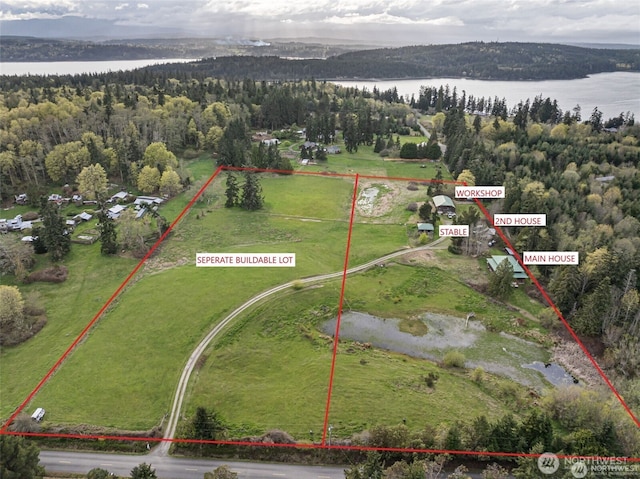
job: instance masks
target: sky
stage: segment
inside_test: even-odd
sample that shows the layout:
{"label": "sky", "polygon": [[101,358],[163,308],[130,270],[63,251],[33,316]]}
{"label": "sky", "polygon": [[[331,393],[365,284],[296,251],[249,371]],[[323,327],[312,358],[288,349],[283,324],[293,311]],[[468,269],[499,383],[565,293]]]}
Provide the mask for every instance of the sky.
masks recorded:
{"label": "sky", "polygon": [[637,0],[305,0],[156,0],[131,1],[110,0],[1,0],[0,5],[0,28],[10,20],[51,19],[73,16],[108,22],[117,27],[112,32],[144,32],[145,37],[155,31],[178,36],[227,37],[254,39],[295,38],[330,38],[395,45],[450,43],[470,41],[530,41],[576,43],[621,43],[640,44],[640,6]]}

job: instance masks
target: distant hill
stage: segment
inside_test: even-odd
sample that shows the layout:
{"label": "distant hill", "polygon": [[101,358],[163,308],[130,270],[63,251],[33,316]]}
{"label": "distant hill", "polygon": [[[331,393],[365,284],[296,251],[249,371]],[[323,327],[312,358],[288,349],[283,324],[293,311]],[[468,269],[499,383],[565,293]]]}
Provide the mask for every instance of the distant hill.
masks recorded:
{"label": "distant hill", "polygon": [[640,71],[640,50],[595,49],[556,44],[524,43],[492,43],[474,42],[461,44],[420,46],[376,49],[346,53],[323,60],[286,60],[275,57],[252,58],[248,57],[219,57],[190,64],[150,66],[146,69],[178,75],[186,72],[198,76],[263,79],[268,80],[289,80],[313,77],[320,79],[379,79],[445,77],[461,77],[490,80],[538,80],[582,78],[590,74],[618,71]]}
{"label": "distant hill", "polygon": [[161,58],[205,58],[199,62],[148,66],[147,70],[177,77],[188,74],[196,78],[202,77],[251,78],[261,80],[292,80],[313,77],[317,79],[376,79],[454,77],[490,80],[541,80],[582,78],[590,74],[618,71],[640,71],[640,49],[619,49],[587,48],[560,44],[475,42],[458,44],[401,47],[350,51],[350,46],[307,44],[298,42],[272,43],[257,41],[238,42],[212,39],[144,39],[95,42],[42,39],[25,37],[1,37],[1,61],[58,61],[119,60]]}
{"label": "distant hill", "polygon": [[107,61],[176,58],[199,58],[219,56],[247,55],[256,56],[278,56],[288,58],[324,58],[359,49],[372,48],[365,45],[354,45],[338,44],[326,45],[318,43],[285,41],[277,42],[269,42],[254,40],[222,38],[184,38],[148,39],[142,38],[111,40],[100,42],[93,42],[81,40],[67,40],[21,36],[11,36],[1,35],[0,40],[0,61],[5,62],[91,61]]}

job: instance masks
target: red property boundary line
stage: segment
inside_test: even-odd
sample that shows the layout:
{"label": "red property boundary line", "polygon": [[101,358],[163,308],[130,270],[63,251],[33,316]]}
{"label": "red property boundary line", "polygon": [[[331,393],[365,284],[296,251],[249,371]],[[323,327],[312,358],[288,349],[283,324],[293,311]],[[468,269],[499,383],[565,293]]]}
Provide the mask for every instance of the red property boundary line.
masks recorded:
{"label": "red property boundary line", "polygon": [[[322,444],[267,444],[255,442],[229,441],[212,441],[192,439],[171,439],[144,437],[41,433],[23,433],[8,431],[8,427],[73,350],[95,324],[114,299],[119,295],[130,280],[198,199],[204,191],[219,174],[222,170],[273,173],[288,175],[302,175],[328,177],[355,178],[354,195],[352,206],[339,308],[341,315],[347,269],[358,184],[360,178],[390,181],[403,181],[466,185],[466,183],[449,180],[438,180],[422,178],[391,177],[353,174],[282,170],[219,166],[208,180],[172,223],[165,233],[161,236],[70,346],[12,415],[0,430],[0,435],[78,439],[160,442],[194,443],[263,447],[282,447],[306,449],[325,449],[411,453],[451,454],[456,455],[477,455],[497,457],[526,457],[537,458],[541,454],[513,453],[498,452],[402,448],[388,448],[357,446],[327,445],[326,441],[330,404],[339,336],[337,331],[334,340],[334,345],[322,440]],[[640,422],[620,395],[535,277],[523,262],[520,256],[500,228],[494,225],[491,216],[481,202],[476,197],[475,202],[506,245],[514,251],[516,259],[585,354],[636,425],[640,428]],[[631,462],[640,462],[640,458],[626,458]],[[574,458],[578,456],[558,455],[559,458]],[[598,459],[598,457],[580,457],[584,459]],[[337,328],[339,331],[339,317]]]}
{"label": "red property boundary line", "polygon": [[[67,434],[49,434],[8,432],[4,435],[32,437],[47,437],[67,439],[115,440],[122,441],[152,442],[157,443],[165,442],[189,444],[201,444],[271,448],[340,450],[347,451],[412,453],[435,454],[446,454],[468,456],[510,457],[538,458],[543,454],[503,452],[477,451],[438,449],[404,448],[385,447],[336,445],[301,443],[292,444],[288,443],[265,443],[241,441],[208,440],[188,439],[174,439],[116,436]],[[608,458],[600,456],[583,456],[556,454],[559,459],[576,459],[600,461]],[[628,462],[635,462],[640,463],[640,457],[625,457],[616,459],[623,459]]]}
{"label": "red property boundary line", "polygon": [[327,397],[321,446],[325,446],[328,426],[330,406],[333,387],[334,374],[339,342],[339,334],[343,308],[343,303],[346,283],[350,249],[352,236],[353,225],[355,214],[355,208],[357,200],[357,195],[359,180],[359,175],[356,174],[355,178],[348,233],[343,270],[341,289],[339,300],[338,312],[335,331],[331,366]]}
{"label": "red property boundary line", "polygon": [[154,244],[147,253],[138,263],[116,290],[63,354],[22,403],[3,426],[0,430],[0,434],[6,433],[9,426],[17,416],[21,412],[64,361],[99,319],[105,311],[122,291],[131,279],[154,252],[161,243],[168,235],[200,196],[222,169],[222,167],[218,167],[205,184],[200,189],[169,227]]}

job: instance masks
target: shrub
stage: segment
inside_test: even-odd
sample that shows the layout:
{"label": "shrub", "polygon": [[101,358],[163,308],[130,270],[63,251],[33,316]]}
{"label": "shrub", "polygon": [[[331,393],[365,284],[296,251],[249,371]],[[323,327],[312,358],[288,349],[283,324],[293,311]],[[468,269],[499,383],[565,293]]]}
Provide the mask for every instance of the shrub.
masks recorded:
{"label": "shrub", "polygon": [[68,273],[68,269],[64,266],[59,265],[53,267],[40,270],[34,272],[28,275],[26,279],[25,278],[25,283],[39,282],[46,282],[59,283],[63,282],[67,279]]}
{"label": "shrub", "polygon": [[406,209],[411,212],[416,212],[418,209],[417,203],[416,202],[412,202],[407,205]]}
{"label": "shrub", "polygon": [[28,212],[27,212],[22,215],[22,220],[25,221],[31,221],[36,220],[39,216],[40,215],[36,212],[34,211],[30,211]]}
{"label": "shrub", "polygon": [[297,291],[302,290],[304,287],[304,283],[300,280],[294,280],[292,284],[291,288]]}
{"label": "shrub", "polygon": [[445,367],[464,368],[465,362],[465,355],[458,351],[450,351],[445,354],[444,359],[444,363]]}
{"label": "shrub", "polygon": [[483,381],[484,377],[484,371],[482,367],[476,367],[472,372],[471,377],[472,381],[473,381],[479,384]]}
{"label": "shrub", "polygon": [[193,149],[188,148],[186,149],[185,149],[182,155],[184,159],[191,160],[196,158],[202,153],[198,151]]}
{"label": "shrub", "polygon": [[428,237],[426,233],[421,233],[419,237],[419,242],[422,246],[423,245],[427,244],[428,240]]}
{"label": "shrub", "polygon": [[414,182],[410,182],[407,187],[408,190],[412,191],[416,191],[419,189],[418,185]]}

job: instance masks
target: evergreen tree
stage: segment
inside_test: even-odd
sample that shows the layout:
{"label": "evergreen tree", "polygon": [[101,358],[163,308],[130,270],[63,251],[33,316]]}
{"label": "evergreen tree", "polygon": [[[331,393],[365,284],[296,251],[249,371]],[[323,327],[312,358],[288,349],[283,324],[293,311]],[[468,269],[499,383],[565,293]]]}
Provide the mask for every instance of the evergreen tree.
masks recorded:
{"label": "evergreen tree", "polygon": [[433,190],[432,190],[434,195],[438,195],[442,194],[443,188],[443,176],[442,171],[440,167],[439,168],[438,166],[436,175],[433,182]]}
{"label": "evergreen tree", "polygon": [[111,255],[117,253],[117,234],[114,220],[107,214],[105,205],[103,204],[97,216],[98,218],[98,230],[100,235],[101,247],[101,253],[104,255]]}
{"label": "evergreen tree", "polygon": [[207,411],[207,409],[203,407],[198,407],[192,422],[194,430],[195,439],[210,440],[216,440],[218,437],[220,432],[224,431],[224,426],[221,419],[217,413]]}
{"label": "evergreen tree", "polygon": [[473,122],[473,128],[476,134],[478,134],[480,131],[482,127],[482,121],[480,116],[478,115],[476,115]]}
{"label": "evergreen tree", "polygon": [[343,131],[343,135],[345,144],[345,148],[349,153],[353,153],[358,151],[358,147],[360,134],[358,126],[358,117],[354,114],[348,114],[346,118],[346,123]]}
{"label": "evergreen tree", "polygon": [[44,476],[44,469],[38,465],[39,461],[39,450],[34,442],[26,441],[23,437],[4,435],[0,435],[0,478],[13,479],[33,479]]}
{"label": "evergreen tree", "polygon": [[381,136],[377,135],[376,140],[374,148],[374,153],[380,153],[385,147],[386,146],[384,140]]}
{"label": "evergreen tree", "polygon": [[407,159],[416,159],[418,156],[418,147],[416,143],[410,142],[406,142],[408,143],[403,144],[400,150],[400,158]]}
{"label": "evergreen tree", "polygon": [[498,266],[493,274],[490,275],[488,289],[489,294],[500,299],[506,299],[511,295],[512,291],[511,284],[513,280],[513,268],[510,262],[505,258]]}
{"label": "evergreen tree", "polygon": [[131,479],[158,479],[154,469],[151,468],[151,465],[143,463],[135,467],[132,471],[130,475]]}
{"label": "evergreen tree", "polygon": [[50,255],[52,262],[59,262],[70,250],[70,237],[66,230],[65,220],[60,213],[58,207],[54,202],[50,202],[43,196],[41,203],[40,215],[42,219],[43,229],[40,235],[45,246]]}
{"label": "evergreen tree", "polygon": [[431,205],[429,201],[425,201],[421,206],[418,211],[419,217],[424,221],[428,221],[431,217],[432,219],[432,209]]}
{"label": "evergreen tree", "polygon": [[264,199],[262,196],[262,189],[256,174],[249,172],[245,172],[245,182],[242,188],[242,196],[240,205],[244,209],[251,211],[259,210],[263,207]]}
{"label": "evergreen tree", "polygon": [[225,129],[219,144],[219,158],[218,163],[222,165],[239,167],[244,165],[246,161],[246,152],[250,147],[250,138],[246,123],[241,119],[233,119]]}
{"label": "evergreen tree", "polygon": [[226,189],[225,193],[226,197],[225,208],[231,208],[239,204],[239,188],[236,177],[232,172],[228,172],[226,182]]}

